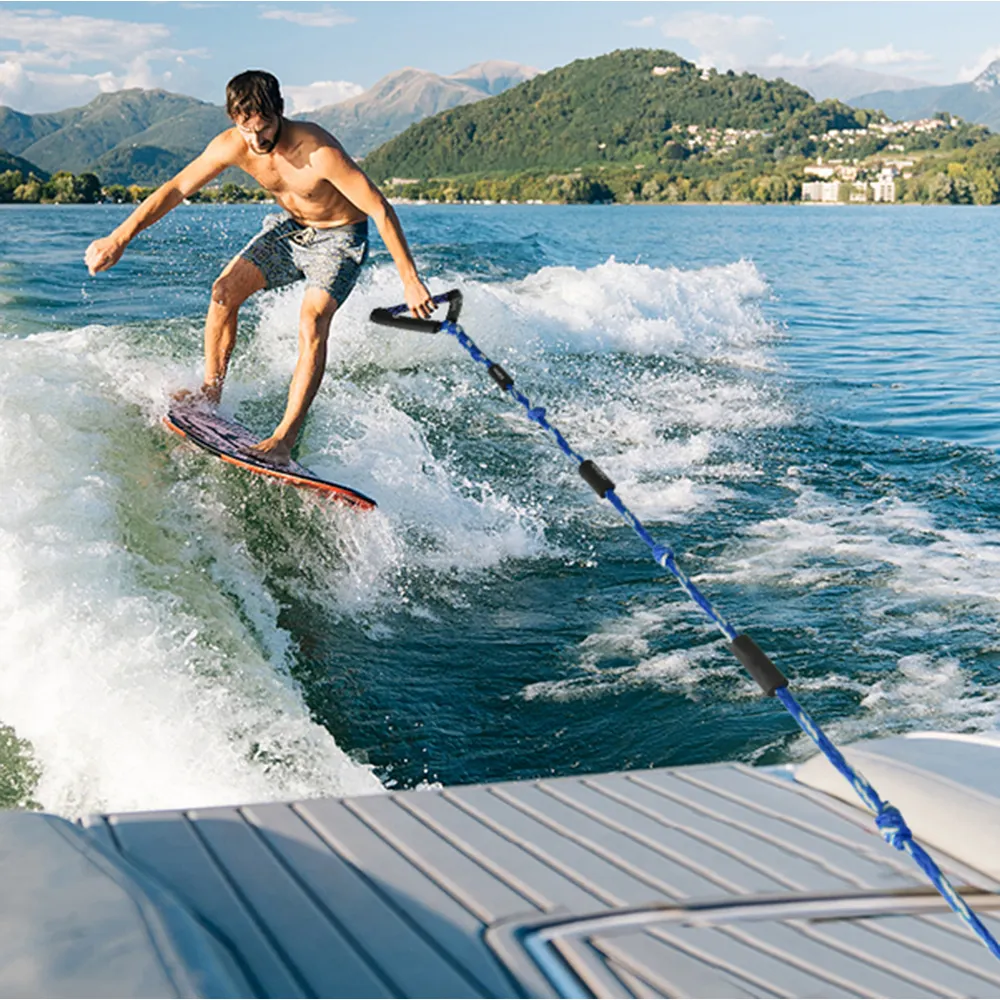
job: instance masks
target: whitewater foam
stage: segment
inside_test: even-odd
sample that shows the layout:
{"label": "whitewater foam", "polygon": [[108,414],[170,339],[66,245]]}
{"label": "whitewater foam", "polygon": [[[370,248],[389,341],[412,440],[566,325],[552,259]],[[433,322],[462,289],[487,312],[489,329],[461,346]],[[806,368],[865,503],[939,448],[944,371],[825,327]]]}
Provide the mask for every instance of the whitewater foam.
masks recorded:
{"label": "whitewater foam", "polygon": [[[742,676],[739,666],[711,630],[696,620],[684,600],[675,600],[637,609],[604,622],[578,644],[576,661],[569,677],[529,684],[522,689],[521,696],[528,701],[539,699],[560,702],[620,695],[635,687],[650,687],[694,699],[711,694],[734,699],[752,695],[751,683]],[[689,644],[683,648],[659,652],[654,647],[669,636],[674,643],[682,635]]]}
{"label": "whitewater foam", "polygon": [[[978,657],[1000,648],[1000,592],[996,573],[1000,555],[1000,532],[970,532],[938,526],[930,510],[892,495],[858,505],[840,501],[806,482],[800,469],[791,469],[782,483],[794,496],[788,513],[750,525],[728,544],[723,558],[696,578],[698,585],[710,590],[722,584],[771,589],[796,601],[804,595],[835,593],[840,616],[850,616],[855,648],[865,651],[867,668],[860,676],[857,664],[843,664],[835,671],[792,677],[792,688],[810,692],[836,690],[849,694],[861,709],[855,716],[832,723],[830,730],[842,740],[920,725],[949,730],[995,729],[1000,721],[1000,696],[977,675],[977,665],[947,652],[963,632],[971,635],[968,655]],[[909,642],[941,652],[900,652]],[[817,661],[829,659],[817,635]],[[802,622],[805,631],[816,622]]]}
{"label": "whitewater foam", "polygon": [[[207,529],[199,537],[156,497],[165,480],[162,452],[141,415],[124,411],[105,370],[89,356],[87,331],[0,342],[3,357],[0,406],[0,650],[0,718],[29,743],[42,772],[34,797],[47,809],[70,816],[102,809],[159,808],[379,789],[371,770],[351,761],[312,718],[290,673],[291,637],[276,624],[278,612],[250,561]],[[121,461],[120,449],[132,446],[129,461]]]}
{"label": "whitewater foam", "polygon": [[727,551],[727,568],[706,573],[704,579],[743,583],[760,582],[795,589],[837,584],[860,573],[884,573],[885,588],[899,595],[948,604],[971,599],[1000,622],[1000,585],[997,581],[997,568],[1000,563],[1000,532],[986,531],[976,533],[937,526],[929,509],[890,495],[859,506],[839,501],[805,482],[795,469],[781,481],[795,496],[790,511],[782,517],[770,518],[746,528],[739,543]]}

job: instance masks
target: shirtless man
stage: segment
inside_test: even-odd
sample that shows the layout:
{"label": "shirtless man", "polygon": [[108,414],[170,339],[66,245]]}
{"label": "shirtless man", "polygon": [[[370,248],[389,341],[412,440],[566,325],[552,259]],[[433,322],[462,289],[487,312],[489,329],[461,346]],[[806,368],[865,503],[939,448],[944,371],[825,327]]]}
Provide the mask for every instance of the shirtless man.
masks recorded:
{"label": "shirtless man", "polygon": [[236,126],[218,135],[194,161],[153,193],[109,236],[92,242],[84,257],[91,274],[111,268],[119,259],[130,241],[230,166],[241,167],[275,198],[286,213],[265,218],[263,230],[227,265],[213,285],[205,329],[205,374],[202,395],[217,404],[236,337],[238,309],[253,293],[307,279],[299,325],[299,353],[283,418],[270,437],[260,442],[255,449],[280,462],[286,462],[323,377],[331,318],[353,288],[368,251],[368,218],[372,217],[402,277],[406,302],[414,316],[427,319],[435,307],[416,269],[395,211],[332,135],[317,125],[283,118],[283,101],[276,77],[264,71],[245,71],[227,84],[227,113]]}

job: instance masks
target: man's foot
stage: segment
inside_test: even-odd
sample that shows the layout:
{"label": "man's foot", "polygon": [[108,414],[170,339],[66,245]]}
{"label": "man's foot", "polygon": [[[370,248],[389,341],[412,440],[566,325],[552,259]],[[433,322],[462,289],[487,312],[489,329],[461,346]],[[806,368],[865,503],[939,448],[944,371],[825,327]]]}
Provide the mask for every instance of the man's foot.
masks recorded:
{"label": "man's foot", "polygon": [[217,407],[221,398],[221,387],[213,385],[204,385],[197,390],[182,389],[172,394],[172,399],[177,402],[184,402],[194,404],[206,404]]}
{"label": "man's foot", "polygon": [[253,446],[250,450],[255,454],[281,465],[288,465],[291,461],[291,447],[283,440],[272,436]]}

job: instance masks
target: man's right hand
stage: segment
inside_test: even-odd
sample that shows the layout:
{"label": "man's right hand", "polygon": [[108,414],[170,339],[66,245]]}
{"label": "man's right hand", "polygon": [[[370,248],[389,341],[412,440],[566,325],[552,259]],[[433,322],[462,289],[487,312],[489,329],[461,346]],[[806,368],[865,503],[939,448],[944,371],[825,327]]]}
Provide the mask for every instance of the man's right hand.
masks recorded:
{"label": "man's right hand", "polygon": [[112,235],[92,242],[87,249],[85,255],[85,263],[91,275],[108,269],[118,262],[128,242],[118,239]]}

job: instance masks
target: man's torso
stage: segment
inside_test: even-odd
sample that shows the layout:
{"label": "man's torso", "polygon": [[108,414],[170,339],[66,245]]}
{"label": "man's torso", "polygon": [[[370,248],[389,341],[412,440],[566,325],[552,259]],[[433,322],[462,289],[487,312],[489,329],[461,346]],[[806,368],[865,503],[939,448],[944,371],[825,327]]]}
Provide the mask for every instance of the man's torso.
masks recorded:
{"label": "man's torso", "polygon": [[340,226],[363,221],[367,215],[346,198],[313,164],[313,153],[323,145],[333,145],[337,141],[317,126],[285,119],[279,149],[269,155],[258,155],[250,152],[241,140],[235,164],[249,174],[274,197],[278,204],[298,222],[317,228]]}

